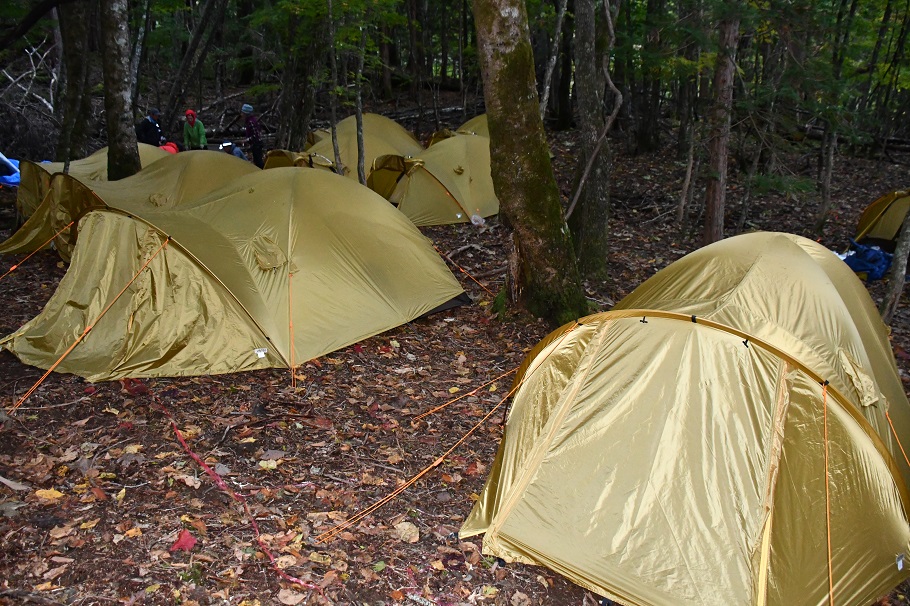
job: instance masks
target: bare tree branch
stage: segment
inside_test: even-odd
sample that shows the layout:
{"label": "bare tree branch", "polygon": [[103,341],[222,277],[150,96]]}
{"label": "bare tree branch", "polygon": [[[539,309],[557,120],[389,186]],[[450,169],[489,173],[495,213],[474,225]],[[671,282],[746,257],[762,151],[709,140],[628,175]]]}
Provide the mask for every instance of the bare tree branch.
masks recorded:
{"label": "bare tree branch", "polygon": [[0,39],[0,49],[10,49],[13,41],[29,32],[46,13],[59,6],[76,0],[42,0],[29,12],[17,26],[5,34]]}

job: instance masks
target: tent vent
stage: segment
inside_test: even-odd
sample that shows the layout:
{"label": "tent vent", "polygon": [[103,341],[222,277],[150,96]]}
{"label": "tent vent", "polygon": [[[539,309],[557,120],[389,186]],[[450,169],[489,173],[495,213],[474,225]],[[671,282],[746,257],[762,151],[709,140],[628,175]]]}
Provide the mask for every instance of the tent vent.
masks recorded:
{"label": "tent vent", "polygon": [[149,202],[157,207],[172,207],[173,205],[171,197],[166,194],[158,193],[154,193],[149,196]]}
{"label": "tent vent", "polygon": [[258,236],[251,241],[256,260],[261,269],[266,270],[272,270],[283,266],[287,263],[287,258],[275,242],[265,236]]}

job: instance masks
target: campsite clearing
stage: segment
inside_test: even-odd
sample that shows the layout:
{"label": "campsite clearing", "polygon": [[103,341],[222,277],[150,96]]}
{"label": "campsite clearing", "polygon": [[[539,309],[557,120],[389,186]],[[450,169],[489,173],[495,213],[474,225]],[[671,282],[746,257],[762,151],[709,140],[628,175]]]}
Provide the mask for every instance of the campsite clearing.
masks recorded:
{"label": "campsite clearing", "polygon": [[[550,327],[521,314],[498,319],[491,309],[492,296],[456,270],[456,275],[477,303],[413,322],[304,364],[293,388],[288,371],[270,370],[194,378],[88,383],[71,375],[52,374],[1,431],[0,475],[14,484],[0,483],[0,535],[5,549],[0,550],[0,603],[19,604],[30,593],[50,604],[213,604],[330,604],[582,604],[586,593],[546,568],[502,564],[479,553],[480,537],[459,542],[455,535],[481,490],[501,436],[502,398],[508,390],[512,371]],[[617,157],[609,281],[587,287],[593,306],[606,309],[655,272],[696,248],[697,232],[681,237],[671,223],[683,168],[669,156]],[[904,167],[844,158],[834,191],[842,210],[829,224],[821,243],[843,250],[865,205],[886,191],[904,188]],[[501,285],[507,245],[505,230],[491,220],[483,231],[467,224],[423,229],[440,249],[496,293]],[[0,334],[9,334],[41,310],[65,270],[57,255],[43,251],[0,283]],[[747,227],[808,235],[812,202],[772,196],[753,200]],[[318,545],[313,539],[389,493],[428,466],[475,426],[479,428],[443,462],[362,523]],[[183,449],[159,403],[163,403],[192,450],[246,500],[263,534],[260,545],[239,504],[223,493]],[[0,353],[0,397],[7,408],[42,372]],[[893,325],[892,341],[905,390],[910,376],[910,309],[903,303]],[[569,197],[571,137],[554,139],[554,160],[565,195]],[[261,545],[266,546],[283,572],[321,587],[311,595],[276,575]],[[9,235],[9,190],[1,190],[2,238]],[[414,417],[459,396],[468,396],[421,420]],[[910,604],[898,591],[881,604]],[[880,296],[883,283],[871,284],[872,297]]]}

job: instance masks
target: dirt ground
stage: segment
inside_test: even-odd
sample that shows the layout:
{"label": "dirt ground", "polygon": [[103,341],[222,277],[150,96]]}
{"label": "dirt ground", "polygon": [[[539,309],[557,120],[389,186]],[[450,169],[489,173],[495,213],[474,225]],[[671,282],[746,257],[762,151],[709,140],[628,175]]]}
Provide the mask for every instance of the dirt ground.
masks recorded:
{"label": "dirt ground", "polygon": [[[596,604],[596,598],[545,568],[505,563],[480,554],[480,538],[460,542],[456,534],[482,487],[498,445],[510,376],[527,352],[550,328],[519,311],[499,319],[491,310],[491,301],[503,284],[507,233],[494,219],[483,229],[467,225],[423,230],[464,272],[452,267],[475,303],[413,322],[305,364],[293,388],[289,372],[279,370],[193,378],[89,383],[70,375],[51,374],[0,431],[0,475],[13,483],[0,483],[0,604],[240,604],[466,605]],[[616,158],[608,281],[586,285],[593,308],[607,309],[656,271],[697,248],[697,229],[686,231],[674,224],[676,202],[685,167],[669,154]],[[820,241],[833,250],[845,250],[864,206],[883,193],[906,187],[906,165],[841,157],[834,191],[839,209]],[[41,252],[0,282],[0,334],[9,334],[40,311],[66,269],[53,252]],[[800,198],[771,195],[752,201],[746,228],[810,235],[814,197]],[[43,375],[5,352],[0,355],[0,402],[6,410]],[[905,385],[910,379],[910,316],[905,299],[893,324],[893,345]],[[568,197],[574,145],[572,133],[552,135],[555,166],[564,195]],[[468,434],[447,457],[388,502],[345,529],[337,527],[425,471]],[[0,189],[0,239],[10,234],[12,192]],[[729,216],[737,217],[743,188],[734,176]],[[881,600],[880,604],[909,604],[902,589]],[[1,273],[23,256],[2,259]],[[882,296],[880,282],[869,285],[873,298]],[[417,416],[465,395],[434,414]],[[221,486],[200,464],[200,460],[225,483]],[[199,462],[183,448],[175,426]]]}

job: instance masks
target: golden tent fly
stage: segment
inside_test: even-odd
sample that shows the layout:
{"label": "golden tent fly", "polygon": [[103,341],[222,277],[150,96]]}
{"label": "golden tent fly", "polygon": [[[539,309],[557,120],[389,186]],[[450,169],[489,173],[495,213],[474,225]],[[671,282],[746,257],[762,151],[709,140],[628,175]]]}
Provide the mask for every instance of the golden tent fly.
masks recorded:
{"label": "golden tent fly", "polygon": [[[364,169],[368,176],[373,161],[379,156],[393,154],[408,156],[421,153],[424,148],[411,133],[393,120],[380,115],[367,113],[363,115]],[[359,150],[355,115],[339,121],[336,127],[340,158],[343,165],[342,175],[358,181],[358,162]],[[332,140],[330,136],[317,142],[303,153],[309,158],[304,162],[298,161],[297,166],[334,167],[335,157]]]}
{"label": "golden tent fly", "polygon": [[859,219],[855,241],[870,245],[879,245],[884,249],[890,252],[894,251],[899,233],[905,217],[910,207],[910,192],[902,190],[886,194],[875,200],[865,208]]}
{"label": "golden tent fly", "polygon": [[[47,193],[52,175],[63,171],[65,167],[64,162],[49,162],[39,163],[23,160],[20,164],[21,179],[17,195],[17,210],[22,217],[30,217],[41,203]],[[68,173],[83,180],[100,181],[107,181],[108,148],[104,147],[87,157],[71,161]],[[172,154],[158,147],[138,142],[138,149],[142,168],[149,166],[156,161]]]}
{"label": "golden tent fly", "polygon": [[424,226],[471,222],[482,225],[484,218],[499,214],[499,201],[495,194],[491,173],[489,138],[473,135],[456,135],[436,143],[415,157],[396,155],[380,156],[374,163],[367,185],[385,197],[418,226]]}
{"label": "golden tent fly", "polygon": [[908,465],[901,451],[910,445],[910,411],[887,340],[887,332],[862,284],[835,254],[813,242],[790,234],[756,233],[725,240],[686,256],[653,276],[610,311],[581,319],[552,333],[529,354],[522,368],[503,439],[483,492],[462,528],[461,537],[484,533],[483,552],[513,561],[545,565],[578,584],[627,605],[781,605],[870,604],[909,576]]}
{"label": "golden tent fly", "polygon": [[48,369],[87,328],[94,327],[56,369],[95,381],[120,378],[211,374],[296,365],[463,300],[463,290],[424,236],[382,198],[352,181],[327,172],[282,168],[242,175],[214,192],[174,208],[148,206],[128,213],[102,201],[88,186],[62,174],[54,179],[69,179],[71,203],[92,209],[79,219],[77,240],[70,267],[44,311],[0,343],[26,363]]}
{"label": "golden tent fly", "polygon": [[34,251],[49,243],[51,239],[63,259],[69,261],[78,228],[66,228],[69,223],[94,207],[110,205],[124,212],[142,214],[147,211],[176,208],[187,202],[196,200],[218,189],[237,177],[260,171],[256,166],[228,154],[199,151],[169,154],[129,178],[113,182],[70,174],[71,178],[51,178],[43,199],[31,217],[8,239],[0,244],[0,253],[21,253]]}

